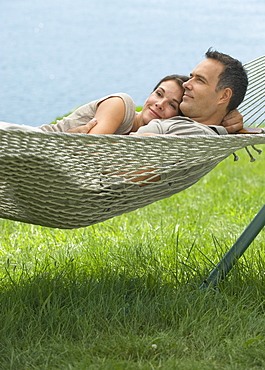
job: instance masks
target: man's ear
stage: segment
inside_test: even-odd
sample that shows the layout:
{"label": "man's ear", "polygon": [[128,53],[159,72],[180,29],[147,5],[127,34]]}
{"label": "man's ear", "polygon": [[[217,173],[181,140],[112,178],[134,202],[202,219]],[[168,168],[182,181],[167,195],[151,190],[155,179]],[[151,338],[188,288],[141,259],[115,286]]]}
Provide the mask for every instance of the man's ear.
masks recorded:
{"label": "man's ear", "polygon": [[230,88],[226,88],[222,90],[222,93],[219,100],[219,104],[222,104],[229,103],[229,102],[231,98],[233,93],[231,89]]}

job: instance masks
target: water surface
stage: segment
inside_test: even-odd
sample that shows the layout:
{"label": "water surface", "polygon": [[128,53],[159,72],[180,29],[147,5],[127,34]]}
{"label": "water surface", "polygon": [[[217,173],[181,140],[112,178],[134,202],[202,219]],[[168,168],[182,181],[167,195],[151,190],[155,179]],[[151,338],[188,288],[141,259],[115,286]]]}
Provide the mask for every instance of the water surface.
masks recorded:
{"label": "water surface", "polygon": [[141,105],[158,80],[165,75],[173,73],[189,74],[195,65],[203,59],[205,51],[211,46],[220,51],[233,55],[244,63],[264,54],[265,36],[265,2],[261,0],[248,1],[244,0],[224,1],[196,0],[181,1],[173,0],[135,0],[131,1],[117,0],[74,0],[2,0],[0,5],[1,19],[0,27],[1,47],[0,70],[0,120],[17,123],[25,123],[34,126],[50,122],[80,105],[110,93],[123,91],[131,95],[137,105]]}

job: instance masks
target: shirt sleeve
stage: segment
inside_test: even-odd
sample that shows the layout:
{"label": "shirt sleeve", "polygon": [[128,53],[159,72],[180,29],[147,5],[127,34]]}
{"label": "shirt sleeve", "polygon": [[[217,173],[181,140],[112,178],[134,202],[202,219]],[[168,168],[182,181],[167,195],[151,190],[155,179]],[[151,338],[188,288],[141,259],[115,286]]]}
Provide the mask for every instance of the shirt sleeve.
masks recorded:
{"label": "shirt sleeve", "polygon": [[196,135],[216,135],[218,134],[206,125],[200,124],[186,123],[185,121],[185,124],[176,123],[171,125],[168,128],[165,133],[168,134],[183,135],[187,136]]}
{"label": "shirt sleeve", "polygon": [[151,133],[158,134],[184,135],[217,135],[217,132],[212,129],[208,126],[197,122],[193,120],[186,117],[177,116],[167,119],[163,120],[157,119],[151,121],[146,125],[139,128],[135,134]]}
{"label": "shirt sleeve", "polygon": [[164,133],[161,126],[160,121],[162,120],[152,120],[146,125],[141,127],[135,132],[131,133],[131,135],[134,134],[154,133],[155,134],[162,134]]}

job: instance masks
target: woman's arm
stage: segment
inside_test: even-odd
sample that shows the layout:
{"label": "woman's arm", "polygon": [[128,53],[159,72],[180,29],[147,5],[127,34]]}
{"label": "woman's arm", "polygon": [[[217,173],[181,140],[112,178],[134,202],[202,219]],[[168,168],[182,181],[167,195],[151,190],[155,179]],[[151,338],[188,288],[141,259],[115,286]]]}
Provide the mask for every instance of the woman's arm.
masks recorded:
{"label": "woman's arm", "polygon": [[91,121],[84,125],[72,128],[66,132],[75,133],[100,134],[114,134],[122,123],[124,119],[125,113],[125,105],[123,99],[119,97],[110,97],[100,103],[97,109],[94,120],[98,123],[91,129],[90,124]]}

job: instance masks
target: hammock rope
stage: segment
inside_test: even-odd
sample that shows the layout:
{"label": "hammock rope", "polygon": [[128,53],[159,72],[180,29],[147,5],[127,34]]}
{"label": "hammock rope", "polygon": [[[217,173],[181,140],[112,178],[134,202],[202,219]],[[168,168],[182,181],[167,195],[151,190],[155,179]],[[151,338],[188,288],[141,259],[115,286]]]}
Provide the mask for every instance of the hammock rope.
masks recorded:
{"label": "hammock rope", "polygon": [[253,126],[257,127],[265,124],[265,91],[264,87],[265,81],[265,56],[262,56],[244,65],[248,73],[249,84],[245,98],[239,108],[240,113],[244,116],[244,125],[249,126]]}
{"label": "hammock rope", "polygon": [[[265,134],[250,134],[215,136],[154,136],[142,137],[136,136],[71,134],[0,129],[0,217],[49,227],[70,229],[84,227],[97,223],[144,206],[177,193],[192,185],[214,168],[217,164],[236,151],[249,146],[265,143]],[[159,181],[142,180],[135,183],[134,180],[144,175],[161,177]],[[255,65],[261,61],[257,59],[251,66]]]}

